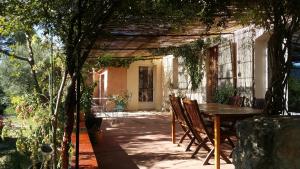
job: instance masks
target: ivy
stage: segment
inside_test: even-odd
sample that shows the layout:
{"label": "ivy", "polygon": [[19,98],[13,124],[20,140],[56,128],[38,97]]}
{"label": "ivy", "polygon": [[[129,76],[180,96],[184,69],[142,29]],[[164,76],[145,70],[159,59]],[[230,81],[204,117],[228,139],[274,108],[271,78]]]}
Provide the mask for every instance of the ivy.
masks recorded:
{"label": "ivy", "polygon": [[176,57],[182,57],[184,60],[184,65],[187,70],[188,75],[190,76],[191,84],[191,90],[194,91],[198,88],[203,78],[204,74],[204,63],[206,55],[206,50],[210,44],[201,39],[191,43],[182,45],[178,47],[170,46],[172,47],[162,48],[153,51],[151,52],[158,55],[167,54],[172,54]]}
{"label": "ivy", "polygon": [[142,59],[141,57],[132,57],[122,58],[114,57],[108,54],[103,56],[98,57],[97,62],[97,66],[102,67],[124,67],[128,68],[130,65],[132,63],[139,60],[143,60]]}

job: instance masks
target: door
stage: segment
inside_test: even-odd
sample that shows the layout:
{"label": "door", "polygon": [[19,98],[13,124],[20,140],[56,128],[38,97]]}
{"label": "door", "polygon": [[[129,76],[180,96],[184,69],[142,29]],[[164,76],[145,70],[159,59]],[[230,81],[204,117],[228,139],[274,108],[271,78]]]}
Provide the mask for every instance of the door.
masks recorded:
{"label": "door", "polygon": [[214,101],[214,95],[216,91],[218,84],[218,46],[214,46],[214,47],[209,48],[209,53],[207,71],[207,88],[206,86],[207,92],[207,102],[210,103]]}

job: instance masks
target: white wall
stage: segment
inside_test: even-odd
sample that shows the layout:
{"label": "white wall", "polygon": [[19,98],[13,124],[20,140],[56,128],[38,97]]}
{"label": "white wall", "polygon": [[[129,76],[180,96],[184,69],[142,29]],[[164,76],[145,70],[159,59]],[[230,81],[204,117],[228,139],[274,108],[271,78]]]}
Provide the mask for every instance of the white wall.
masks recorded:
{"label": "white wall", "polygon": [[254,78],[255,80],[255,97],[258,98],[264,98],[267,90],[268,84],[268,74],[267,70],[268,66],[267,59],[267,45],[268,37],[266,38],[262,36],[263,37],[258,37],[255,41],[255,68],[254,66],[255,74]]}
{"label": "white wall", "polygon": [[174,71],[179,72],[176,74],[174,74],[175,78],[177,78],[178,83],[178,87],[174,88],[173,91],[175,93],[181,95],[183,95],[191,99],[195,99],[200,103],[206,102],[206,71],[204,70],[203,69],[204,73],[203,78],[197,90],[195,91],[191,91],[191,87],[190,78],[188,74],[187,75],[187,71],[184,66],[184,61],[182,57],[177,57],[179,58],[174,58],[176,64],[174,64]]}

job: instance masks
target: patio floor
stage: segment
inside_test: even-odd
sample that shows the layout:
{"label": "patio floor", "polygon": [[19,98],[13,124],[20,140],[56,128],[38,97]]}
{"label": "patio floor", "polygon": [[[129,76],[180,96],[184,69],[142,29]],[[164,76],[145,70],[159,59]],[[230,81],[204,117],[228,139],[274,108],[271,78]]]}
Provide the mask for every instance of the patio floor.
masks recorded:
{"label": "patio floor", "polygon": [[[93,145],[94,152],[96,156],[99,168],[102,169],[177,169],[181,168],[192,169],[213,169],[215,165],[209,165],[204,166],[202,165],[206,152],[204,151],[200,151],[195,159],[190,158],[195,146],[191,148],[193,150],[185,153],[185,147],[188,143],[187,139],[182,145],[177,147],[177,144],[172,144],[171,139],[171,122],[170,114],[165,112],[130,112],[127,114],[120,113],[117,118],[105,118],[102,123],[101,130],[93,137],[97,140]],[[230,164],[225,164],[225,162],[221,160],[221,169],[234,169],[234,166]],[[213,157],[210,161],[211,164],[214,163]],[[180,137],[177,137],[177,143]],[[181,131],[178,127],[177,131]]]}

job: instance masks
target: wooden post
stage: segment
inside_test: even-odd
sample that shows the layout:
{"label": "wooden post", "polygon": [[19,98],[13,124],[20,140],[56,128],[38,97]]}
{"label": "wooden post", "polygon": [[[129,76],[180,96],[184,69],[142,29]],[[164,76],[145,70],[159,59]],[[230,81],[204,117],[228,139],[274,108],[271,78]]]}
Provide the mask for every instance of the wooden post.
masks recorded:
{"label": "wooden post", "polygon": [[176,132],[175,117],[173,110],[172,113],[172,143],[175,144],[176,142]]}
{"label": "wooden post", "polygon": [[220,115],[215,115],[214,122],[214,134],[215,140],[214,138],[215,154],[215,169],[220,169]]}

